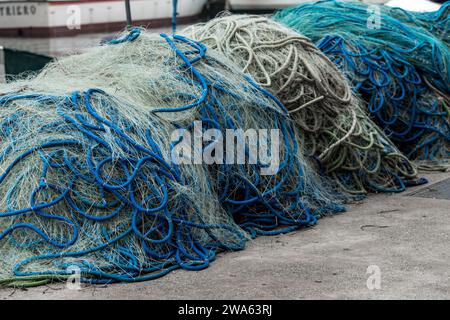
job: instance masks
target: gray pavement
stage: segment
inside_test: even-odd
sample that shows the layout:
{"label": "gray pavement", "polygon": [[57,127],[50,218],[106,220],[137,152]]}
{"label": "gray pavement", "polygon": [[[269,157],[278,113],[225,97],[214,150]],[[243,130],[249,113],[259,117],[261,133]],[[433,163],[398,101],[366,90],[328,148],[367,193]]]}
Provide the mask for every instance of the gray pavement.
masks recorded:
{"label": "gray pavement", "polygon": [[[246,250],[238,252],[220,254],[208,269],[200,272],[176,271],[158,280],[134,284],[119,284],[104,286],[83,286],[80,291],[69,290],[62,284],[41,287],[26,290],[0,289],[0,299],[221,299],[450,299],[450,200],[432,199],[410,196],[421,188],[430,188],[433,183],[450,178],[450,173],[424,174],[431,181],[428,185],[409,189],[406,193],[391,195],[381,194],[373,195],[361,203],[350,205],[347,213],[322,219],[317,226],[286,235],[271,237],[261,237],[248,243]],[[379,270],[380,289],[367,285],[368,279],[375,279]]]}

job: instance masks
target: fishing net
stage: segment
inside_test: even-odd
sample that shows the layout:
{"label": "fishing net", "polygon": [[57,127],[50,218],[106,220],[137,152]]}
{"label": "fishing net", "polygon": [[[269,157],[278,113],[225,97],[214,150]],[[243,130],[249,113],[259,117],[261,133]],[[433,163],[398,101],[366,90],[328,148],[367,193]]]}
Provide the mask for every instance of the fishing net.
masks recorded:
{"label": "fishing net", "polygon": [[341,70],[351,81],[356,92],[360,93],[368,103],[368,110],[375,121],[408,158],[419,161],[423,168],[446,169],[450,150],[449,96],[450,72],[449,66],[450,52],[445,44],[424,29],[408,25],[384,13],[385,8],[376,13],[373,7],[351,1],[322,1],[317,3],[300,5],[295,8],[283,10],[274,15],[274,19],[301,32],[315,41],[317,45]]}
{"label": "fishing net", "polygon": [[368,191],[404,191],[405,181],[416,177],[416,170],[368,117],[363,109],[362,102],[353,93],[345,78],[331,61],[307,38],[265,17],[255,16],[225,14],[206,23],[193,25],[180,32],[199,41],[229,58],[245,72],[249,74],[263,87],[268,89],[284,103],[304,136],[304,147],[307,154],[315,158],[320,166],[322,173],[331,176],[341,189],[350,194],[364,194]]}
{"label": "fishing net", "polygon": [[401,8],[391,7],[381,7],[381,10],[385,13],[407,24],[422,28],[447,44],[447,46],[450,45],[450,35],[449,31],[450,27],[450,2],[445,2],[438,11],[432,12],[411,12]]}
{"label": "fishing net", "polygon": [[[248,239],[259,234],[273,234],[290,231],[313,224],[320,215],[343,211],[301,155],[298,134],[284,107],[271,95],[242,74],[228,61],[207,50],[205,46],[180,36],[151,35],[136,28],[109,44],[90,49],[84,53],[63,58],[50,64],[39,75],[0,86],[0,284],[30,286],[68,277],[76,267],[80,271],[83,282],[100,283],[147,280],[162,276],[174,269],[200,270],[207,267],[219,250],[241,250]],[[209,128],[223,132],[227,129],[277,129],[280,135],[279,152],[268,149],[268,158],[280,156],[277,171],[269,175],[262,174],[268,163],[261,161],[228,164],[180,163],[174,160],[174,150],[181,145],[190,146],[186,133],[206,133]],[[219,142],[219,136],[211,137],[185,159],[214,148]],[[244,150],[247,155],[251,145],[258,145],[260,140],[250,140]]]}

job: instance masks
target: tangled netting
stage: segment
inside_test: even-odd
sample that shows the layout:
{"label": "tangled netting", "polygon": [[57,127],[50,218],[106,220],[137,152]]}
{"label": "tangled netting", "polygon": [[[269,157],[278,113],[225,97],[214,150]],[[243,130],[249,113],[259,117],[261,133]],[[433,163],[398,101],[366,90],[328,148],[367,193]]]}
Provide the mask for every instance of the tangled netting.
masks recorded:
{"label": "tangled netting", "polygon": [[364,111],[360,100],[353,94],[350,86],[345,78],[331,61],[307,38],[265,17],[255,16],[225,14],[204,24],[193,25],[180,32],[199,41],[229,58],[255,79],[259,85],[268,89],[283,102],[301,130],[304,137],[306,153],[318,160],[324,173],[333,177],[341,189],[351,194],[365,194],[367,190],[384,191],[403,191],[405,187],[405,180],[416,178],[416,170],[369,118]]}
{"label": "tangled netting", "polygon": [[317,46],[335,63],[352,82],[355,89],[367,100],[369,112],[392,140],[410,159],[421,160],[428,166],[441,167],[450,155],[450,115],[449,111],[450,65],[450,52],[447,45],[424,29],[408,25],[381,11],[375,12],[364,4],[350,1],[322,1],[314,4],[304,4],[294,8],[283,10],[275,14],[274,19],[301,32],[317,42]]}
{"label": "tangled netting", "polygon": [[411,12],[400,8],[380,7],[387,14],[407,24],[413,25],[424,29],[431,33],[436,37],[444,42],[448,45],[450,45],[450,1],[443,4],[439,10],[434,12]]}
{"label": "tangled netting", "polygon": [[[12,285],[33,285],[66,277],[79,268],[83,282],[98,283],[147,280],[161,276],[176,268],[199,270],[208,266],[218,250],[240,250],[249,238],[258,234],[275,234],[314,224],[321,215],[342,211],[343,207],[335,202],[301,156],[297,133],[282,104],[225,60],[207,50],[204,45],[180,36],[154,35],[134,30],[109,44],[91,49],[82,54],[66,57],[49,65],[38,76],[0,87],[0,195],[0,283]],[[279,169],[275,175],[261,175],[264,164],[177,164],[172,151],[187,139],[184,133],[173,140],[173,131],[184,129],[192,134],[196,120],[201,121],[201,133],[207,129],[278,129],[280,133]],[[218,142],[218,137],[211,137],[200,146],[200,152],[210,149]]]}

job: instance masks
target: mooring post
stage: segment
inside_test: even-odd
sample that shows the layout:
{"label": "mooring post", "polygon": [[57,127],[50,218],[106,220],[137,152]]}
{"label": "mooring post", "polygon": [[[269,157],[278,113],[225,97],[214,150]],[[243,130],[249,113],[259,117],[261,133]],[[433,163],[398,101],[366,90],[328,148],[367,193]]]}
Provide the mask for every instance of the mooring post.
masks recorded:
{"label": "mooring post", "polygon": [[131,11],[130,4],[130,0],[125,0],[125,6],[126,16],[127,28],[131,28],[132,24]]}

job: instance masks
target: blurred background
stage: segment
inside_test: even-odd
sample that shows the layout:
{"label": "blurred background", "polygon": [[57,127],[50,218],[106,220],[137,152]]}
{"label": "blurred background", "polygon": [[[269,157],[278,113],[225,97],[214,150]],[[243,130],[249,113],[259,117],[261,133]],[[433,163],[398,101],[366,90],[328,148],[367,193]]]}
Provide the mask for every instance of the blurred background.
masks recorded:
{"label": "blurred background", "polygon": [[[78,52],[86,48],[97,45],[102,41],[112,37],[128,25],[143,26],[155,32],[171,32],[171,24],[174,5],[173,0],[26,0],[0,0],[0,82],[8,81],[8,75],[16,75],[29,70],[38,70],[55,57]],[[282,8],[305,2],[311,2],[311,0],[178,0],[177,7],[177,18],[180,28],[188,24],[213,18],[216,14],[224,10],[264,14]],[[436,11],[444,1],[416,0],[360,0],[366,3],[395,6],[414,11]]]}

